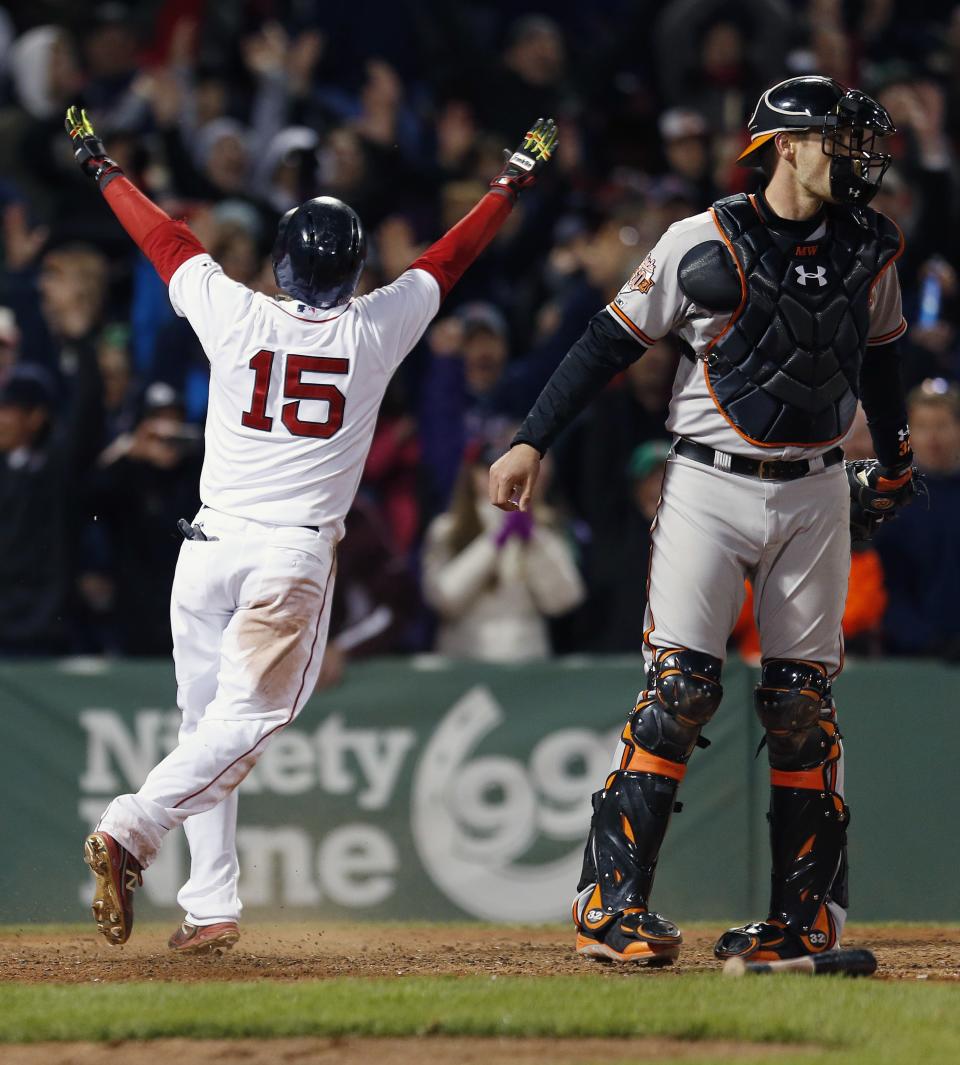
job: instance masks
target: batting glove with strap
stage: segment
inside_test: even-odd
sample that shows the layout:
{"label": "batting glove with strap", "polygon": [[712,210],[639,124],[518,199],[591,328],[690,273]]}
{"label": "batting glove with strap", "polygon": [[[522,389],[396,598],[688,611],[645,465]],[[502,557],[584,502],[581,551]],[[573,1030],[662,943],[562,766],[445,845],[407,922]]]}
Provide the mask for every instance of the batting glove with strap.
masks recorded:
{"label": "batting glove with strap", "polygon": [[901,508],[909,504],[917,493],[926,491],[922,476],[913,466],[887,468],[874,459],[847,461],[845,467],[851,494],[850,524],[852,543],[859,544],[869,542],[881,522],[894,518]]}
{"label": "batting glove with strap", "polygon": [[552,118],[539,118],[532,128],[527,132],[521,145],[512,153],[504,151],[505,163],[504,169],[490,182],[490,187],[496,191],[502,190],[515,201],[520,191],[532,185],[540,172],[555,152],[558,136],[556,124]]}
{"label": "batting glove with strap", "polygon": [[84,173],[95,180],[101,192],[114,177],[121,176],[123,172],[116,162],[108,156],[102,142],[95,132],[85,111],[77,106],[72,106],[66,111],[65,128],[72,140],[75,158]]}

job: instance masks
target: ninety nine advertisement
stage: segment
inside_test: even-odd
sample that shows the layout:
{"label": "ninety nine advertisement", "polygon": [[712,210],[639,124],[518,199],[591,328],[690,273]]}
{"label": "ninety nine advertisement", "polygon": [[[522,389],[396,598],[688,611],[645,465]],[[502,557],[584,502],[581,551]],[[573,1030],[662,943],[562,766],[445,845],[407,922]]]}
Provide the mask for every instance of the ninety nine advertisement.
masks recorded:
{"label": "ninety nine advertisement", "polygon": [[[531,922],[565,919],[579,877],[590,816],[590,794],[604,784],[616,739],[644,679],[640,659],[567,660],[522,666],[483,666],[424,658],[355,664],[340,687],[315,696],[293,724],[275,736],[240,790],[238,846],[246,916],[407,919],[462,919]],[[83,920],[91,880],[81,860],[82,839],[114,795],[134,790],[176,741],[178,722],[171,666],[164,662],[64,661],[0,663],[0,792],[5,858],[0,873],[0,922]],[[710,749],[695,753],[663,853],[655,897],[668,912],[690,917],[748,917],[767,903],[766,757],[755,757],[760,731],[751,707],[755,674],[736,660],[724,669],[725,702],[707,731]],[[872,870],[890,876],[889,824],[871,824],[874,803],[865,795],[880,778],[857,770],[885,764],[873,713],[853,711],[849,690],[891,691],[885,666],[871,666],[846,685],[840,706],[845,733],[857,736],[848,773],[848,796],[853,808],[853,885],[861,916],[902,916]],[[188,854],[182,830],[169,835],[138,896],[138,915],[147,918],[173,914],[177,889],[188,876]],[[948,916],[950,888],[933,880],[912,896],[925,899],[924,917]],[[930,700],[925,712],[951,719]],[[918,862],[902,873],[917,878]],[[927,778],[939,770],[927,760]]]}

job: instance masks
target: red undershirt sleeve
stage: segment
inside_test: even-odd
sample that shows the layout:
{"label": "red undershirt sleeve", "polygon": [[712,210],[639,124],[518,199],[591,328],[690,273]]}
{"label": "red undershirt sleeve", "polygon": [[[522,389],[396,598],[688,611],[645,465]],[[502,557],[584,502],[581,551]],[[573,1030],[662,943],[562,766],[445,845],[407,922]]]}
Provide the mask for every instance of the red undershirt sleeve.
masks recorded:
{"label": "red undershirt sleeve", "polygon": [[513,205],[512,198],[497,192],[488,192],[467,215],[421,255],[408,269],[420,269],[430,274],[438,282],[442,301],[467,269],[488,245],[509,215]]}
{"label": "red undershirt sleeve", "polygon": [[175,221],[136,188],[127,178],[121,176],[112,179],[103,191],[104,198],[126,231],[153,265],[164,283],[168,284],[179,266],[193,257],[207,253],[203,245],[183,222]]}

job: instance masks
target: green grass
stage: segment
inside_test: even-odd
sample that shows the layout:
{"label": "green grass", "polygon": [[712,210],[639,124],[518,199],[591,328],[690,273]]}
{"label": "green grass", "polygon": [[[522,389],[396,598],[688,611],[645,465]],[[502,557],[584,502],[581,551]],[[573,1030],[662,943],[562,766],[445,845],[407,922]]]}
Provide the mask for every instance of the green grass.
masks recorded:
{"label": "green grass", "polygon": [[[716,1039],[800,1045],[796,1051],[774,1051],[749,1061],[767,1065],[953,1065],[960,1063],[960,984],[778,976],[731,981],[713,973],[664,974],[664,979],[626,972],[613,977],[592,974],[543,978],[474,976],[245,982],[190,983],[155,982],[63,985],[0,983],[0,1044],[54,1040],[116,1040],[170,1037],[223,1038],[302,1036],[381,1036],[458,1035],[574,1037],[667,1036],[695,1042]],[[0,939],[22,935],[88,935],[89,925],[0,925]],[[685,1065],[716,1065],[706,1045],[701,1056],[684,1059]],[[604,1056],[603,1065],[634,1065],[614,1052]],[[409,923],[377,925],[380,932],[412,929]],[[450,932],[476,930],[478,926],[450,922]],[[856,939],[867,937],[870,926],[857,924]]]}
{"label": "green grass", "polygon": [[810,1050],[771,1055],[770,1060],[786,1063],[834,1062],[838,1065],[933,1065],[960,1062],[960,987],[947,984],[912,984],[785,976],[730,981],[710,973],[662,979],[606,979],[600,976],[531,978],[519,977],[403,977],[395,980],[342,978],[322,981],[202,984],[144,983],[92,985],[0,985],[0,1042],[147,1039],[163,1037],[223,1038],[334,1035],[398,1036],[431,1034],[509,1036],[669,1036],[690,1040],[719,1039],[807,1044]]}

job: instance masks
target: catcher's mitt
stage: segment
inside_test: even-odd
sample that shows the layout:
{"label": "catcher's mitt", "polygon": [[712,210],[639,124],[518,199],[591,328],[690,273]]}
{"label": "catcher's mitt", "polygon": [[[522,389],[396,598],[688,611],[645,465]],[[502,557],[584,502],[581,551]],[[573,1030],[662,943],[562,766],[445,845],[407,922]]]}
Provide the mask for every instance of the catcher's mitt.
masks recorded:
{"label": "catcher's mitt", "polygon": [[851,538],[854,545],[869,542],[882,522],[896,517],[899,510],[910,503],[916,494],[926,492],[922,476],[915,467],[898,470],[889,470],[874,459],[847,461],[845,467],[851,494],[850,518]]}

